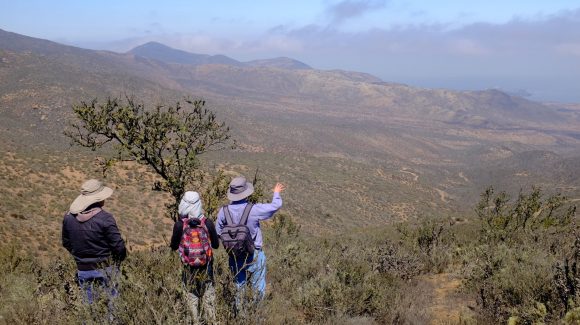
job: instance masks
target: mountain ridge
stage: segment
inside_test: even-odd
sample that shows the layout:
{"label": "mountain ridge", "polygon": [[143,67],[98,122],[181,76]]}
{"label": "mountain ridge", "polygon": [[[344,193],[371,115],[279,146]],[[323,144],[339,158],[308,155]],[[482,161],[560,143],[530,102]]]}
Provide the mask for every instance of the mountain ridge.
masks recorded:
{"label": "mountain ridge", "polygon": [[285,69],[313,69],[309,65],[294,59],[286,57],[282,57],[254,60],[246,62],[242,62],[221,54],[215,55],[201,54],[193,53],[173,48],[158,42],[150,42],[137,46],[126,53],[167,63],[182,64],[195,66],[209,64],[220,64],[241,67],[265,67]]}
{"label": "mountain ridge", "polygon": [[[176,98],[178,93],[211,98],[222,103],[244,102],[253,109],[245,110],[255,117],[268,111],[289,114],[315,114],[324,119],[349,119],[348,125],[356,121],[410,122],[421,124],[437,122],[464,128],[495,130],[547,129],[574,132],[575,125],[563,109],[508,95],[498,90],[462,91],[416,88],[400,84],[384,82],[369,74],[349,71],[305,69],[283,69],[260,66],[242,66],[222,64],[175,64],[131,54],[86,50],[0,31],[2,75],[7,82],[2,86],[3,98],[7,107],[19,106],[13,101],[21,101],[27,107],[38,107],[40,102],[49,107],[69,107],[75,100],[66,102],[66,98],[99,97],[122,93],[132,93],[142,98],[159,100],[163,97]],[[55,84],[53,93],[43,93],[38,86]],[[46,96],[54,96],[60,90],[61,95],[56,104],[54,100],[44,100]],[[13,79],[18,75],[24,76],[21,83]],[[181,51],[185,55],[196,55]],[[169,48],[156,42],[165,49]]]}
{"label": "mountain ridge", "polygon": [[[388,220],[392,215],[402,216],[439,210],[450,211],[460,208],[488,182],[497,182],[523,173],[524,159],[513,159],[515,167],[506,169],[496,162],[533,150],[563,152],[572,157],[579,155],[580,139],[579,116],[573,106],[545,105],[493,90],[459,92],[443,89],[427,89],[383,81],[369,74],[339,70],[287,69],[273,66],[242,66],[223,64],[186,64],[166,62],[128,53],[85,50],[0,31],[0,102],[2,140],[16,147],[38,146],[66,151],[68,142],[62,135],[62,130],[71,116],[70,106],[82,100],[130,95],[148,105],[170,105],[186,96],[205,99],[212,110],[231,127],[233,135],[241,145],[237,151],[214,157],[214,161],[223,162],[233,158],[242,159],[244,166],[258,166],[270,175],[275,169],[291,182],[301,183],[305,179],[321,179],[301,193],[295,193],[307,208],[301,208],[298,200],[288,205],[298,213],[313,211],[337,215],[339,205],[351,213],[351,209],[363,209],[366,220]],[[549,162],[549,166],[558,166],[562,175],[571,175],[568,179],[577,179],[573,166],[558,156],[557,162]],[[353,197],[339,189],[351,186],[357,184],[353,206],[342,206]],[[506,170],[485,178],[488,169],[500,167]],[[566,185],[566,177],[558,177],[554,187]],[[542,173],[541,159],[531,173]],[[332,187],[331,195],[323,191],[322,183]],[[549,178],[542,178],[546,184],[551,184]]]}
{"label": "mountain ridge", "polygon": [[229,65],[238,66],[244,65],[242,63],[224,55],[212,55],[192,53],[172,48],[161,43],[157,42],[148,42],[129,50],[127,53],[168,63],[186,64],[191,65],[214,64],[225,64]]}

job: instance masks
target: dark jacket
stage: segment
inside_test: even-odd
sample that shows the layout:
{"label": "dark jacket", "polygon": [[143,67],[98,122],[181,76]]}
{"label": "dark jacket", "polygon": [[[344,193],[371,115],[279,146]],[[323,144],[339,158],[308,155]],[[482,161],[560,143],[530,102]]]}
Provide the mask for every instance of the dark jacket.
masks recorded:
{"label": "dark jacket", "polygon": [[[177,250],[181,241],[181,238],[183,234],[183,219],[180,218],[174,225],[173,230],[170,246],[172,250]],[[206,218],[206,226],[209,234],[209,238],[211,243],[211,247],[214,249],[219,249],[219,238],[216,231],[214,223],[211,219]]]}
{"label": "dark jacket", "polygon": [[62,230],[62,244],[73,256],[77,264],[78,270],[94,270],[102,267],[111,261],[119,263],[126,258],[126,248],[113,215],[103,210],[101,210],[86,220],[80,215],[74,215],[69,213],[64,217]]}

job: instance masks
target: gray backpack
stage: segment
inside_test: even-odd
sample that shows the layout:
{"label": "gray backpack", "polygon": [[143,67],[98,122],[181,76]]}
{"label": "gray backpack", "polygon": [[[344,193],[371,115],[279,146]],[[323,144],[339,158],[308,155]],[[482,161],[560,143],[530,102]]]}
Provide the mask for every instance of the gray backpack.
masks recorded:
{"label": "gray backpack", "polygon": [[226,219],[226,224],[223,228],[220,237],[223,246],[230,255],[238,257],[242,256],[253,255],[255,247],[254,246],[254,240],[251,235],[250,230],[247,225],[248,218],[253,205],[254,204],[248,203],[245,208],[241,217],[239,224],[235,224],[232,219],[231,214],[227,205],[222,208]]}

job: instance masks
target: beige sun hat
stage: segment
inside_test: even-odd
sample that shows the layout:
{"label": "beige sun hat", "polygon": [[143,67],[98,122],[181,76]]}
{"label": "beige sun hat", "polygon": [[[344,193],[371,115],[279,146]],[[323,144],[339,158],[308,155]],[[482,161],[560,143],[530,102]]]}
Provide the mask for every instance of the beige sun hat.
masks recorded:
{"label": "beige sun hat", "polygon": [[95,179],[91,179],[85,182],[84,182],[81,188],[81,193],[72,203],[69,210],[72,214],[77,214],[83,211],[92,204],[103,201],[111,196],[114,191],[110,188],[105,186],[99,181]]}

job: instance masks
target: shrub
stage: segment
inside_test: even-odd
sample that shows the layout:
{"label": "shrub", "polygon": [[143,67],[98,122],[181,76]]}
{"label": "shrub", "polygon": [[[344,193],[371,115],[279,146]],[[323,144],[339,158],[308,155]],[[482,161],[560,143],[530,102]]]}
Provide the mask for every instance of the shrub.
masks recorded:
{"label": "shrub", "polygon": [[455,245],[455,236],[451,229],[451,224],[445,220],[441,219],[424,219],[415,226],[408,224],[398,224],[397,230],[401,236],[402,245],[408,249],[410,254],[419,260],[416,262],[421,264],[421,273],[439,273],[444,271],[451,262],[453,248]]}
{"label": "shrub", "polygon": [[[236,288],[227,264],[227,257],[222,250],[217,250],[214,268],[218,322],[224,324],[287,323],[329,323],[363,319],[371,322],[390,323],[395,320],[418,319],[416,314],[404,311],[415,298],[407,296],[407,291],[417,284],[411,281],[403,281],[393,269],[378,269],[372,262],[378,247],[387,247],[385,237],[360,238],[358,233],[345,239],[303,237],[290,215],[279,214],[281,218],[264,226],[268,263],[268,286],[266,298],[260,305],[253,302],[253,292],[246,288],[235,313]],[[176,254],[163,247],[131,252],[122,265],[122,275],[119,281],[120,294],[113,302],[112,313],[104,298],[91,306],[84,305],[75,278],[75,264],[69,256],[55,258],[52,262],[42,264],[15,249],[9,249],[0,247],[0,316],[10,323],[77,323],[96,324],[109,323],[111,314],[115,322],[125,324],[159,323],[164,324],[186,323],[191,321],[181,280],[181,263]],[[343,246],[344,241],[350,243],[349,247]]]}
{"label": "shrub", "polygon": [[494,195],[493,189],[486,190],[476,210],[481,222],[479,242],[466,257],[467,286],[472,292],[477,293],[477,300],[485,317],[491,321],[507,321],[525,324],[549,322],[561,319],[578,301],[579,283],[575,280],[579,274],[576,267],[579,254],[576,225],[572,223],[575,215],[575,207],[565,205],[566,199],[559,195],[555,195],[545,198],[537,187],[529,193],[520,193],[516,201],[511,201],[508,195],[504,192]]}

